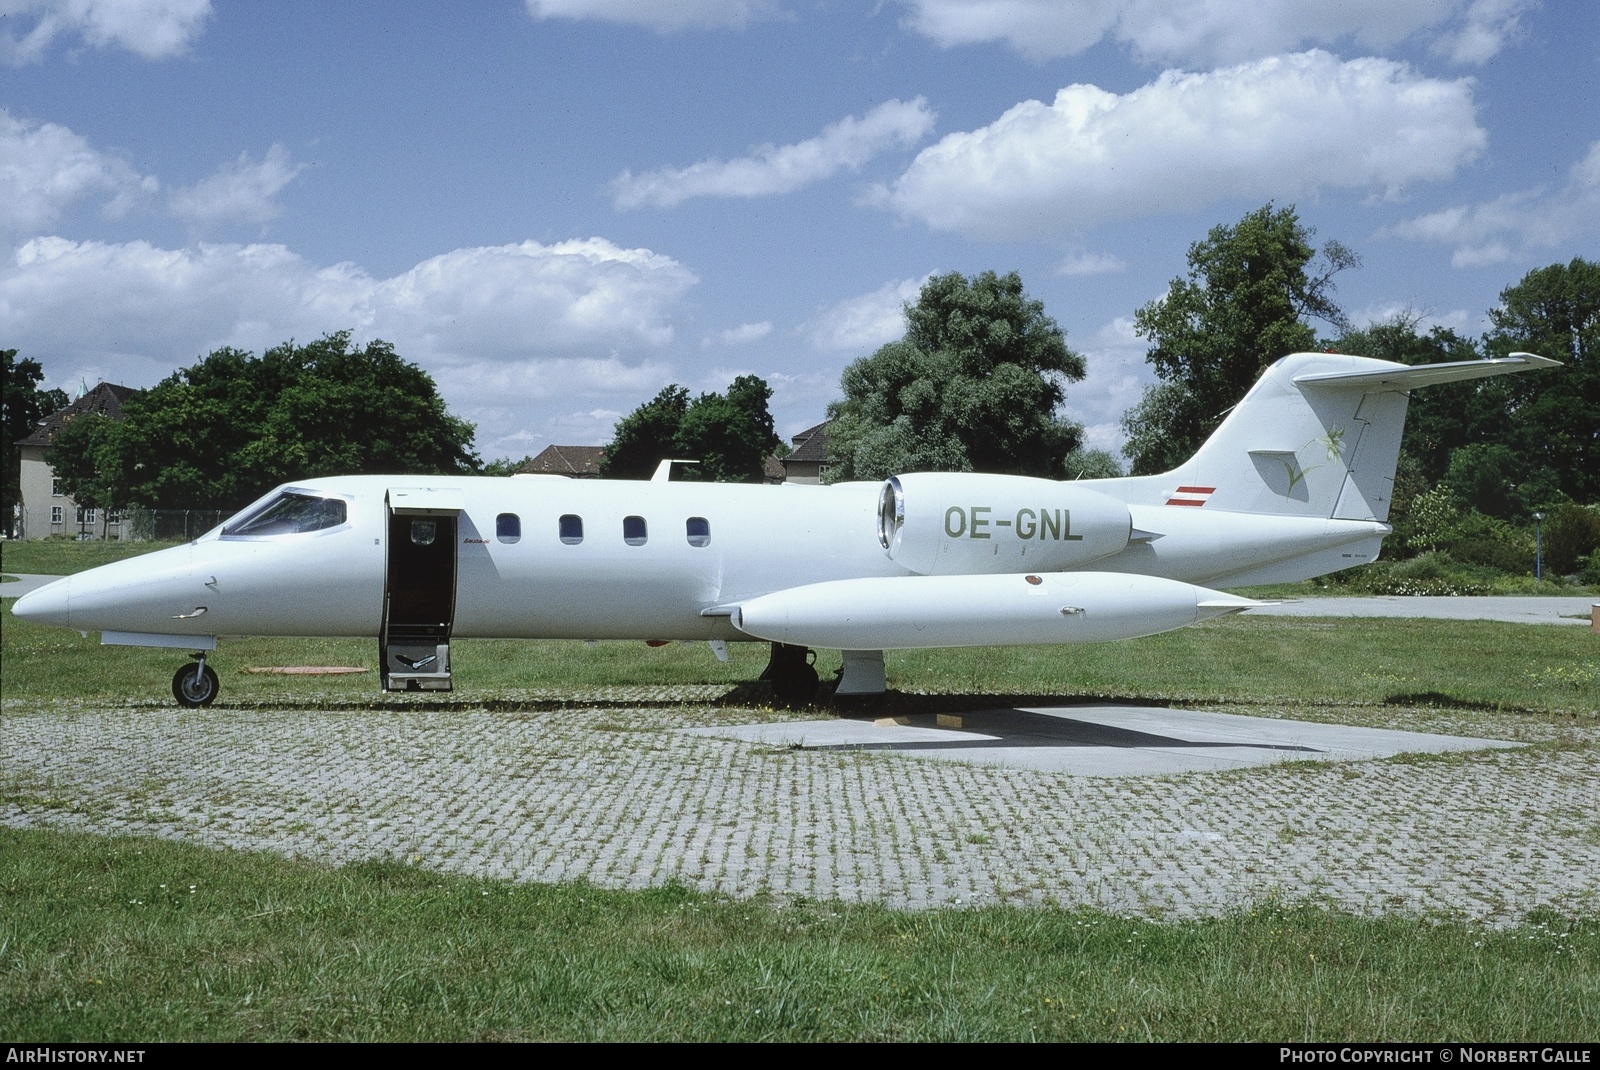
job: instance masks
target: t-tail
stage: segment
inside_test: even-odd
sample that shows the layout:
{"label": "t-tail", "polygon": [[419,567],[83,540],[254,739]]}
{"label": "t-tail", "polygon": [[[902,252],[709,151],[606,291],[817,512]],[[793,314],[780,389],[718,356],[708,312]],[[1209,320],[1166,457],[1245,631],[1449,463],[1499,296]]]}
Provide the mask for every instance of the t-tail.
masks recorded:
{"label": "t-tail", "polygon": [[[1134,518],[1135,540],[1150,543],[1178,530],[1219,539],[1213,546],[1281,539],[1286,550],[1304,547],[1269,567],[1255,566],[1229,571],[1222,553],[1211,581],[1234,585],[1292,581],[1375,560],[1387,523],[1410,391],[1443,383],[1556,366],[1558,361],[1519,351],[1506,358],[1412,366],[1368,357],[1297,352],[1272,364],[1189,461],[1167,473],[1096,481],[1094,487],[1128,502]],[[1245,524],[1239,515],[1285,518],[1281,525]],[[1338,549],[1327,544],[1343,532],[1351,537]],[[1136,553],[1117,567],[1145,564]],[[1259,560],[1259,551],[1240,556]]]}

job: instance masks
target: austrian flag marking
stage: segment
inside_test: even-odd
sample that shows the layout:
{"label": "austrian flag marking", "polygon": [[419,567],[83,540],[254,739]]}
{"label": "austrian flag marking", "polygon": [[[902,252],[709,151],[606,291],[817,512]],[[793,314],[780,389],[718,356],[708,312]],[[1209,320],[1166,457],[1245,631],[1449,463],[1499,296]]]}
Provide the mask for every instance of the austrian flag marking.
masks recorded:
{"label": "austrian flag marking", "polygon": [[1179,486],[1166,503],[1167,505],[1200,507],[1204,505],[1216,488],[1212,487],[1186,486]]}

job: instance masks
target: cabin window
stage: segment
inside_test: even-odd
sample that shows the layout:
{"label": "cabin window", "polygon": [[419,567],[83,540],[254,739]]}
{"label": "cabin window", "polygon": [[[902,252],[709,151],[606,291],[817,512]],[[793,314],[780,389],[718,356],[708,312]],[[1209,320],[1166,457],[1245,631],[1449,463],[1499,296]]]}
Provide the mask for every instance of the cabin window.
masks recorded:
{"label": "cabin window", "polygon": [[625,516],[623,522],[623,528],[624,540],[626,544],[636,546],[645,544],[647,540],[647,527],[645,519],[640,516]]}
{"label": "cabin window", "polygon": [[496,536],[499,541],[505,543],[515,543],[520,540],[521,532],[520,518],[517,514],[509,513],[502,513],[496,517]]}
{"label": "cabin window", "polygon": [[559,517],[559,536],[562,543],[570,545],[576,545],[581,543],[584,537],[583,528],[583,521],[581,517],[573,514],[566,514]]}
{"label": "cabin window", "polygon": [[710,539],[710,530],[709,521],[702,517],[689,517],[686,523],[687,540],[690,546],[703,547],[709,545]]}
{"label": "cabin window", "polygon": [[344,500],[294,492],[283,492],[271,498],[263,505],[230,522],[222,531],[221,538],[254,538],[303,533],[325,530],[344,524],[347,518],[347,504]]}
{"label": "cabin window", "polygon": [[425,546],[432,545],[437,538],[437,522],[431,519],[424,519],[418,518],[411,521],[410,540],[414,545]]}

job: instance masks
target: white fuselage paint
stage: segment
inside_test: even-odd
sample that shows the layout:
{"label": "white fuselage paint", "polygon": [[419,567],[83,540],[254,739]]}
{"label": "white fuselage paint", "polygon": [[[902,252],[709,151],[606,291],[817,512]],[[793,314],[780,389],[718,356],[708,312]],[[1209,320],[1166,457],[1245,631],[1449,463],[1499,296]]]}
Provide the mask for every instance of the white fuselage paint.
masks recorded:
{"label": "white fuselage paint", "polygon": [[[1350,355],[1299,353],[1275,362],[1192,458],[1168,474],[1063,483],[1009,476],[911,473],[880,483],[768,486],[523,477],[361,476],[306,480],[263,502],[190,544],[72,576],[19,598],[12,612],[20,618],[106,634],[106,641],[168,646],[234,635],[378,636],[387,604],[403,604],[407,642],[429,644],[437,637],[722,640],[755,638],[854,649],[1016,642],[1092,641],[1163,630],[1251,604],[1205,587],[1297,581],[1375,560],[1384,535],[1408,392],[1423,386],[1552,366],[1536,354],[1417,367]],[[445,511],[455,518],[453,555],[419,536],[390,562],[390,504],[399,517]],[[455,563],[453,621],[447,584],[389,591],[390,576],[427,578],[440,561]],[[582,541],[562,540],[559,522],[568,515],[582,518]],[[646,538],[624,538],[625,518],[643,518]],[[516,516],[517,538],[496,522],[502,513]],[[243,539],[224,532],[297,531]]]}
{"label": "white fuselage paint", "polygon": [[[802,586],[838,580],[912,575],[888,557],[877,538],[880,483],[763,486],[535,478],[361,476],[305,480],[292,486],[348,500],[349,522],[331,530],[246,540],[221,538],[217,529],[186,545],[92,570],[34,592],[25,615],[74,628],[179,635],[377,636],[381,624],[386,556],[386,495],[401,489],[451,489],[460,493],[454,635],[462,638],[749,639],[725,617],[703,615],[703,611]],[[1154,536],[1085,567],[1099,572],[1134,573],[1195,583],[1375,538],[1388,530],[1381,524],[1210,512],[1195,508],[1132,506],[1135,527]],[[583,518],[583,540],[570,546],[559,539],[559,517],[570,514]],[[648,538],[639,546],[624,542],[623,519],[643,516]],[[693,516],[709,524],[709,543],[691,546],[685,524]],[[516,515],[521,537],[507,542],[496,535],[498,515]]]}

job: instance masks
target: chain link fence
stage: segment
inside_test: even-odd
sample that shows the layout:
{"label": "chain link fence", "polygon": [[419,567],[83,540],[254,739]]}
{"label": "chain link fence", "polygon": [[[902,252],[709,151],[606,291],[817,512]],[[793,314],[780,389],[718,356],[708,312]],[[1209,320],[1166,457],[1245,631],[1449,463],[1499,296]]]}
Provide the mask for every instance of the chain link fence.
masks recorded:
{"label": "chain link fence", "polygon": [[156,509],[131,508],[120,510],[67,509],[59,521],[53,517],[46,531],[23,530],[23,538],[56,537],[85,540],[130,540],[135,541],[192,539],[218,525],[231,514],[232,510],[196,509]]}

